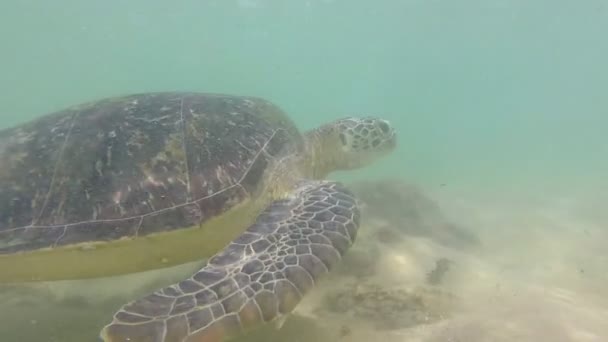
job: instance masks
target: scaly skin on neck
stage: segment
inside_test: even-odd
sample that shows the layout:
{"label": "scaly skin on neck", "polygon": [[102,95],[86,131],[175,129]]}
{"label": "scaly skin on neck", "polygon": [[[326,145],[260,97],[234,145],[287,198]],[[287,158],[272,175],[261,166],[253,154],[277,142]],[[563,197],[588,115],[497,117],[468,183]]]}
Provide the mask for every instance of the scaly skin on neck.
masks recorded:
{"label": "scaly skin on neck", "polygon": [[300,170],[307,170],[307,176],[313,179],[322,179],[326,178],[328,174],[339,169],[340,157],[344,157],[340,150],[340,143],[332,125],[325,125],[307,132],[304,135],[303,160],[299,161],[304,165],[300,165]]}
{"label": "scaly skin on neck", "polygon": [[286,196],[291,191],[291,187],[299,180],[306,179],[323,179],[331,172],[337,169],[337,162],[339,155],[339,144],[337,136],[333,133],[331,125],[325,125],[307,132],[303,135],[303,139],[300,144],[286,148],[283,152],[281,157],[278,158],[274,167],[267,169],[270,174],[268,184],[271,198],[278,198]]}

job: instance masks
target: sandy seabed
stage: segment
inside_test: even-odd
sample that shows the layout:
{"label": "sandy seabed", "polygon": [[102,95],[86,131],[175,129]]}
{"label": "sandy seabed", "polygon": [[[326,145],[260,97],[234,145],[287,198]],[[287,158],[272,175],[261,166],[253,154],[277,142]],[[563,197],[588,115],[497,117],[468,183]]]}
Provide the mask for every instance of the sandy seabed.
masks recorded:
{"label": "sandy seabed", "polygon": [[[302,302],[281,329],[268,326],[238,341],[263,341],[313,342],[345,341],[419,342],[608,341],[608,212],[604,211],[603,199],[590,196],[560,196],[499,198],[485,195],[459,194],[444,188],[423,191],[407,185],[393,186],[366,184],[362,189],[365,207],[363,224],[356,244],[337,270],[325,279]],[[99,329],[126,299],[154,289],[160,283],[179,279],[199,265],[191,264],[168,270],[100,280],[38,284],[33,288],[18,287],[2,288],[0,295],[0,342],[77,342],[96,341]],[[431,283],[430,276],[437,269],[439,260],[448,260],[449,266]],[[374,197],[369,194],[369,186],[378,190]]]}

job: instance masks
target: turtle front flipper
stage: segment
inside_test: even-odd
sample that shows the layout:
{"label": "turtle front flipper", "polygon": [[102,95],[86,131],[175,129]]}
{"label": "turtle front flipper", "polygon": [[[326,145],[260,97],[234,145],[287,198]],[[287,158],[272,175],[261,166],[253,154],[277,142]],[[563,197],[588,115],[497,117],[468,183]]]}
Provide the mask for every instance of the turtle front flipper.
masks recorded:
{"label": "turtle front flipper", "polygon": [[359,224],[359,210],[354,195],[339,183],[323,181],[306,181],[300,183],[289,198],[273,201],[249,228],[220,252],[211,258],[206,266],[187,279],[123,306],[114,316],[113,322],[102,329],[101,336],[105,342],[219,342],[242,334],[253,328],[278,319],[291,312],[320,277],[331,269],[354,242]]}

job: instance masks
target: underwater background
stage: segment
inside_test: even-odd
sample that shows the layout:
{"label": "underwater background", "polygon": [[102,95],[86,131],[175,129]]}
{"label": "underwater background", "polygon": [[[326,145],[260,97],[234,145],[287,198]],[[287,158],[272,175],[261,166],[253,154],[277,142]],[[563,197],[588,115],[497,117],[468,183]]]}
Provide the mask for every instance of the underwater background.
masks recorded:
{"label": "underwater background", "polygon": [[261,96],[274,101],[287,111],[303,129],[346,115],[373,114],[389,118],[399,130],[400,148],[391,159],[366,171],[381,175],[403,175],[418,182],[473,186],[482,188],[516,184],[527,189],[569,185],[595,188],[608,170],[608,95],[608,4],[602,0],[570,1],[471,0],[453,1],[339,1],[208,0],[171,2],[158,0],[108,1],[63,0],[54,2],[27,0],[0,3],[2,53],[0,57],[0,127],[6,127],[80,102],[127,93],[166,90],[208,91]]}
{"label": "underwater background", "polygon": [[[601,242],[608,238],[608,215],[604,212],[608,182],[608,4],[605,0],[463,0],[459,1],[423,0],[282,0],[187,0],[179,1],[7,0],[0,3],[0,130],[75,104],[122,94],[156,91],[196,91],[259,96],[270,100],[286,110],[303,131],[344,116],[375,115],[388,118],[399,132],[398,149],[390,157],[366,169],[335,176],[342,179],[400,179],[428,190],[459,220],[479,229],[478,235],[496,243],[496,260],[517,254],[526,261],[541,260],[567,274],[579,277],[584,267],[586,286],[578,282],[564,295],[565,284],[553,278],[543,278],[547,284],[555,284],[576,310],[586,310],[573,297],[606,298],[608,276]],[[608,339],[605,328],[590,329],[594,333],[552,336],[552,341],[600,341]],[[603,300],[591,318],[606,318],[597,327],[608,325],[608,304]],[[533,305],[503,315],[512,317],[538,309]],[[527,276],[541,269],[518,261]],[[499,337],[485,339],[466,334],[468,341],[502,341]],[[577,265],[570,270],[555,266],[563,259]],[[536,329],[534,337],[522,337],[522,341],[548,338]],[[449,341],[436,336],[422,341]],[[518,248],[505,247],[505,241],[512,241]],[[487,305],[475,312],[489,313]],[[496,326],[477,324],[492,331]],[[515,226],[516,236],[506,236]]]}

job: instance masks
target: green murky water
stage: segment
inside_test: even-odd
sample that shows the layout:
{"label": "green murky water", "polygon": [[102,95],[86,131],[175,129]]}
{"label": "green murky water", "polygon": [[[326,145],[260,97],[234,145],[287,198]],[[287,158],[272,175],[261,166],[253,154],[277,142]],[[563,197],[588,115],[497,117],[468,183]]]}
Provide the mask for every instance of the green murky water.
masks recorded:
{"label": "green murky water", "polygon": [[[303,130],[342,116],[372,114],[388,118],[399,132],[399,149],[388,158],[367,169],[337,176],[346,179],[399,179],[435,191],[454,194],[458,203],[473,198],[509,199],[519,205],[498,208],[513,215],[512,226],[547,226],[547,232],[563,225],[599,238],[608,228],[608,220],[598,199],[606,198],[608,166],[608,3],[602,0],[574,1],[467,0],[459,1],[386,0],[372,1],[321,0],[299,1],[240,0],[158,1],[8,0],[0,3],[0,128],[9,127],[80,102],[127,93],[173,90],[218,92],[266,97],[285,109]],[[0,331],[1,341],[76,341],[81,335],[95,337],[100,324],[120,301],[111,299],[92,307],[72,302],[62,306],[49,299],[43,310],[2,311]],[[454,210],[465,220],[480,216],[481,235],[495,236],[491,230],[510,221],[495,212],[470,205]],[[531,207],[517,202],[519,197],[536,198],[536,204],[552,207],[553,222],[525,218]],[[590,247],[577,239],[553,241],[554,235],[528,235],[523,231],[517,241],[536,238],[569,250],[585,250]],[[606,279],[601,275],[572,291],[578,295],[593,297]],[[604,336],[598,332],[560,335],[566,341],[601,341]],[[589,255],[576,255],[570,259],[584,264],[589,275],[603,266],[597,259],[589,265]],[[292,327],[278,337],[296,341],[307,328]],[[347,329],[339,337],[345,339],[367,336]],[[583,196],[585,202],[572,210],[565,208]],[[547,254],[540,259],[553,267],[558,263]],[[567,287],[559,281],[547,280],[546,286]],[[484,340],[480,335],[467,335],[470,341]],[[105,290],[93,286],[88,296]],[[111,293],[103,293],[103,298],[113,298]],[[110,288],[122,287],[120,280]]]}

